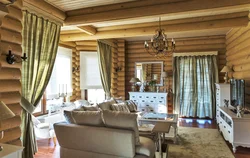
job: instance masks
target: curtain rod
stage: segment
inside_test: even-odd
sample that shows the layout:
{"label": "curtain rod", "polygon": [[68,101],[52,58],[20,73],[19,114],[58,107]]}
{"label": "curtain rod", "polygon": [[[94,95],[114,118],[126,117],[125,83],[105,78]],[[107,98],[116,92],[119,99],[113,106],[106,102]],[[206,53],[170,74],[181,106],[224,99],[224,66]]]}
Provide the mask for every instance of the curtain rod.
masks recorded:
{"label": "curtain rod", "polygon": [[185,52],[177,53],[173,53],[173,57],[184,56],[201,56],[214,55],[218,55],[218,51],[209,51],[205,52]]}

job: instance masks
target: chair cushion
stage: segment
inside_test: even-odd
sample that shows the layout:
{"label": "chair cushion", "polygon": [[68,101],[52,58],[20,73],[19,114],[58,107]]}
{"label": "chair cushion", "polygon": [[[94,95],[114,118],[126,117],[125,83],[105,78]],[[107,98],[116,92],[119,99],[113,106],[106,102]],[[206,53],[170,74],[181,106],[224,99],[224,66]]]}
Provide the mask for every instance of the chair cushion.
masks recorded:
{"label": "chair cushion", "polygon": [[137,105],[131,100],[127,100],[126,102],[127,106],[131,113],[132,112],[136,112],[137,110]]}
{"label": "chair cushion", "polygon": [[116,104],[115,100],[111,99],[113,100],[106,101],[98,104],[96,105],[102,110],[111,110],[111,106],[112,104]]}
{"label": "chair cushion", "polygon": [[130,112],[126,104],[124,103],[120,103],[116,104],[112,104],[111,106],[111,110],[114,111],[127,112],[129,113]]}
{"label": "chair cushion", "polygon": [[135,151],[136,149],[136,154],[144,155],[149,157],[153,157],[155,154],[155,150],[156,150],[154,142],[150,139],[149,138],[141,137],[140,138],[140,145],[136,145]]}
{"label": "chair cushion", "polygon": [[43,129],[50,128],[50,124],[48,123],[41,123],[36,126],[36,127],[40,129]]}
{"label": "chair cushion", "polygon": [[116,128],[125,129],[131,130],[135,132],[135,143],[136,145],[140,145],[139,134],[137,122],[137,115],[135,114],[121,112],[105,110],[103,112],[103,117],[104,123],[106,127]]}
{"label": "chair cushion", "polygon": [[76,124],[82,125],[99,126],[104,126],[101,113],[100,111],[72,111],[72,115],[74,120]]}
{"label": "chair cushion", "polygon": [[75,123],[75,119],[74,121],[72,114],[72,111],[68,111],[64,110],[63,114],[64,114],[65,119],[67,123],[74,124]]}

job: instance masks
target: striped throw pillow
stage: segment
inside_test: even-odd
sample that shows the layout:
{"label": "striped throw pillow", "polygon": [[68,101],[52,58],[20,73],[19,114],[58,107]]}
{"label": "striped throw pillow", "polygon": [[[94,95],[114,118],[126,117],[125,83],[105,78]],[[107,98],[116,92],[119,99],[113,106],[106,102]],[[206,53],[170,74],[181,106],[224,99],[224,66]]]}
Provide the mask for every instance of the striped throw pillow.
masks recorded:
{"label": "striped throw pillow", "polygon": [[126,103],[128,108],[130,112],[136,112],[137,110],[137,105],[131,100],[127,100]]}
{"label": "striped throw pillow", "polygon": [[126,105],[125,103],[120,103],[116,104],[112,104],[111,107],[112,111],[116,111],[127,112],[129,113],[130,111]]}

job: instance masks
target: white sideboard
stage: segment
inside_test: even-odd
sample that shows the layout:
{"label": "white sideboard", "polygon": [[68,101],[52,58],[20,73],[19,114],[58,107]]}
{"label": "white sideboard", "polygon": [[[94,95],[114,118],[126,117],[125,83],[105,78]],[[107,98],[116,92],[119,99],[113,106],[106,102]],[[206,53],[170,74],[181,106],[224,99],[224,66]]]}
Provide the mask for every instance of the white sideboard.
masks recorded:
{"label": "white sideboard", "polygon": [[243,114],[245,115],[241,118],[236,117],[236,114],[226,107],[219,107],[219,128],[223,135],[225,139],[231,143],[233,147],[233,151],[236,152],[236,147],[239,146],[246,147],[250,147],[250,114]]}
{"label": "white sideboard", "polygon": [[129,92],[129,99],[134,101],[138,106],[138,110],[144,112],[152,112],[167,113],[168,109],[167,108],[168,103],[167,102],[167,93],[159,92],[160,93],[152,92]]}
{"label": "white sideboard", "polygon": [[219,107],[224,106],[224,99],[229,100],[230,100],[230,84],[221,83],[217,83],[215,84],[216,86],[216,118],[218,125],[219,123]]}
{"label": "white sideboard", "polygon": [[12,145],[6,144],[1,144],[0,142],[0,146],[4,147],[3,148],[2,152],[1,150],[0,153],[0,158],[22,158],[22,151],[24,147]]}

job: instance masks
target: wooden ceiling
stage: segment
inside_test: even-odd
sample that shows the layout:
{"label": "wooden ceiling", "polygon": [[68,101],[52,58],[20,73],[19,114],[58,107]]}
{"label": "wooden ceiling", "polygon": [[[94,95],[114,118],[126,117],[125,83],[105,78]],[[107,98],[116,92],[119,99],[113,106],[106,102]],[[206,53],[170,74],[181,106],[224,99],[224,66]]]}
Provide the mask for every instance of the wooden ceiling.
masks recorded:
{"label": "wooden ceiling", "polygon": [[78,9],[92,7],[106,5],[114,4],[119,3],[127,2],[132,1],[136,1],[134,0],[44,0],[51,4],[55,6],[63,11],[66,11]]}
{"label": "wooden ceiling", "polygon": [[65,0],[45,0],[49,3],[65,12],[66,19],[64,21],[64,25],[61,32],[61,41],[74,41],[89,40],[113,38],[122,38],[128,40],[142,40],[147,39],[154,34],[159,25],[158,21],[160,16],[162,20],[161,25],[168,37],[180,38],[185,37],[210,36],[217,35],[224,35],[231,29],[237,27],[247,26],[249,21],[250,0],[191,0],[161,0],[157,1],[153,0],[109,0],[105,1],[101,0],[95,0],[91,1],[87,0],[77,0],[73,1]]}

